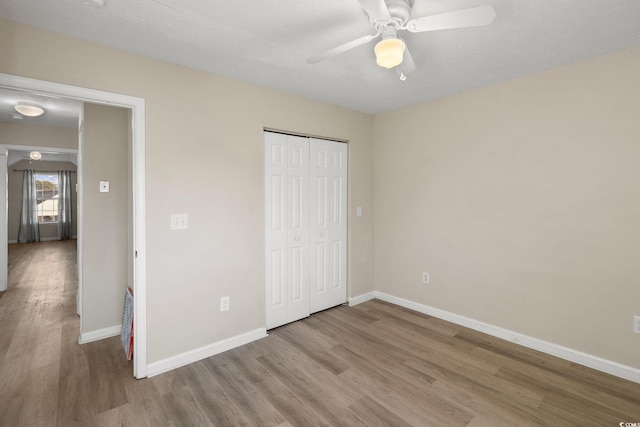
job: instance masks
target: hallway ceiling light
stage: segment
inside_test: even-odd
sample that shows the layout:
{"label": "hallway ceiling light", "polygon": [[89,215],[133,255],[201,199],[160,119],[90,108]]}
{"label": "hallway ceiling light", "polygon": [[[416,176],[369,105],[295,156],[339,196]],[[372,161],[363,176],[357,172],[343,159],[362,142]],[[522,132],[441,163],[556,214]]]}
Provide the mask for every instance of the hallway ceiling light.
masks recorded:
{"label": "hallway ceiling light", "polygon": [[43,114],[44,113],[44,109],[40,107],[33,105],[21,104],[17,104],[14,108],[16,111],[25,116],[32,117],[37,117]]}
{"label": "hallway ceiling light", "polygon": [[30,158],[33,160],[40,160],[42,156],[43,155],[39,152],[37,151],[33,151],[31,152],[30,153]]}

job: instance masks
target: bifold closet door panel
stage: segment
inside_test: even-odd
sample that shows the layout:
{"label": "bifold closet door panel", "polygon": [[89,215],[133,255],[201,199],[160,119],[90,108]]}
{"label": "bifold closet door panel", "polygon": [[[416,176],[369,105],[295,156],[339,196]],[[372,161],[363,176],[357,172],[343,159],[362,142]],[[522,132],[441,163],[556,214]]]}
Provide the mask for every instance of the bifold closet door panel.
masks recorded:
{"label": "bifold closet door panel", "polygon": [[288,142],[288,163],[287,180],[288,214],[289,220],[287,226],[287,253],[289,262],[288,275],[288,287],[289,291],[288,298],[289,305],[288,310],[287,323],[309,316],[310,312],[309,307],[309,196],[309,146],[307,138],[292,136],[287,136]]}
{"label": "bifold closet door panel", "polygon": [[265,132],[265,187],[266,301],[266,325],[269,329],[309,316],[309,192],[309,144],[307,138]]}
{"label": "bifold closet door panel", "polygon": [[311,138],[310,143],[310,279],[310,312],[314,313],[346,302],[347,298],[347,168],[347,144]]}

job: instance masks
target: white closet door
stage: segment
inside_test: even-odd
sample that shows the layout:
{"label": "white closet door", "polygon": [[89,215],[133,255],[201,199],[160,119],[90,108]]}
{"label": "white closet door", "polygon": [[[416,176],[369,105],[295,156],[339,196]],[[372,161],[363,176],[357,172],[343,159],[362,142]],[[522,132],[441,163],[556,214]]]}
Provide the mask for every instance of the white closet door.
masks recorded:
{"label": "white closet door", "polygon": [[346,302],[347,296],[347,144],[311,138],[310,143],[310,281],[310,312],[314,313]]}
{"label": "white closet door", "polygon": [[307,138],[265,132],[265,157],[266,265],[266,327],[269,329],[309,316],[309,192],[309,144]]}

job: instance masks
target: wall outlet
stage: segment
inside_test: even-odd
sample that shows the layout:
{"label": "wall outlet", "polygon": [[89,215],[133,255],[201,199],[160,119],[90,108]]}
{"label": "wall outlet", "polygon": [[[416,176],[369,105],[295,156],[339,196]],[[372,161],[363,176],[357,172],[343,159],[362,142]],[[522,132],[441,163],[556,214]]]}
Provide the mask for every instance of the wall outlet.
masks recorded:
{"label": "wall outlet", "polygon": [[640,334],[640,316],[634,316],[633,319],[633,332],[637,334]]}
{"label": "wall outlet", "polygon": [[422,275],[422,282],[426,284],[429,284],[430,282],[430,276],[428,272],[423,272]]}
{"label": "wall outlet", "polygon": [[222,297],[220,300],[220,311],[228,311],[230,307],[229,297],[227,295],[226,297]]}

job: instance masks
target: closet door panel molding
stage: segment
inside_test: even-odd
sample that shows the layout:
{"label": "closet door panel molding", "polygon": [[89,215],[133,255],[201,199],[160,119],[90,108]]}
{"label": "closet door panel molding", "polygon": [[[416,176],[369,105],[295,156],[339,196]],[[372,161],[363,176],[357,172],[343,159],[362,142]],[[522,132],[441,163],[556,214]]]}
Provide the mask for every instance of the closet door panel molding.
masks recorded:
{"label": "closet door panel molding", "polygon": [[311,255],[312,261],[310,307],[311,314],[346,302],[347,298],[346,280],[347,276],[347,168],[347,144],[337,142],[311,138],[310,143],[311,184],[310,193],[312,221],[310,225]]}
{"label": "closet door panel molding", "polygon": [[289,268],[288,273],[288,311],[286,322],[287,323],[309,316],[309,266],[308,262],[309,254],[309,194],[308,190],[309,182],[309,146],[306,138],[294,136],[284,135],[288,144],[287,193],[288,201],[285,205],[287,209],[289,221],[287,223],[287,251]]}

